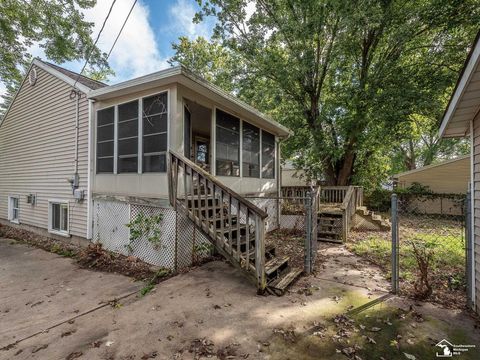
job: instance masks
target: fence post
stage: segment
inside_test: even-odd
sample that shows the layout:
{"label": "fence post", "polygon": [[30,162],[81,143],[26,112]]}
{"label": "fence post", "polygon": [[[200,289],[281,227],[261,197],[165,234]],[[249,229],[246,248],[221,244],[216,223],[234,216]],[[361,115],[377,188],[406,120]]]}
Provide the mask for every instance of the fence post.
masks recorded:
{"label": "fence post", "polygon": [[304,269],[306,274],[310,274],[312,270],[312,212],[312,202],[310,197],[305,197],[306,216],[305,221],[306,229],[304,257]]}
{"label": "fence post", "polygon": [[397,207],[398,203],[397,194],[392,194],[391,199],[391,211],[392,247],[391,269],[392,287],[392,293],[397,294],[399,289],[399,262],[398,264],[399,256],[398,252],[399,250],[398,218],[398,209]]}
{"label": "fence post", "polygon": [[472,267],[473,265],[472,260],[473,244],[472,223],[472,218],[471,203],[472,199],[470,190],[466,195],[465,208],[466,213],[465,222],[465,236],[466,266],[465,272],[466,270],[467,300],[467,306],[471,309],[473,305],[472,292],[473,283],[472,272]]}

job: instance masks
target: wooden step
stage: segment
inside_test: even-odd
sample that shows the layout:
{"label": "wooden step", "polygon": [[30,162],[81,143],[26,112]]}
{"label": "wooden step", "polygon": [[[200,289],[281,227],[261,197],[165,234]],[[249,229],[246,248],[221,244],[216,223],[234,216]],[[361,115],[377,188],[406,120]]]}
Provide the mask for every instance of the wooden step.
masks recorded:
{"label": "wooden step", "polygon": [[341,235],[341,231],[328,231],[320,230],[316,233],[323,235]]}
{"label": "wooden step", "polygon": [[296,279],[301,275],[303,271],[298,268],[293,268],[278,278],[273,280],[267,285],[275,294],[279,296],[284,294],[288,287],[293,284]]}
{"label": "wooden step", "polygon": [[289,257],[287,256],[283,256],[285,257],[275,257],[265,263],[265,272],[268,278],[269,277],[273,275],[278,275],[280,271],[286,269],[284,268],[288,267],[288,263]]}
{"label": "wooden step", "polygon": [[338,239],[326,238],[319,236],[317,237],[317,241],[327,242],[338,243],[343,243],[342,239]]}

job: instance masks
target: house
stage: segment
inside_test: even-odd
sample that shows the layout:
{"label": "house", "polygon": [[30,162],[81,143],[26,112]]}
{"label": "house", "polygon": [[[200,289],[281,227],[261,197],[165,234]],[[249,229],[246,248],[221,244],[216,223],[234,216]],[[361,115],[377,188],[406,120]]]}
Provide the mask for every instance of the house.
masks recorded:
{"label": "house", "polygon": [[286,160],[284,165],[282,166],[281,179],[281,183],[283,187],[288,187],[295,186],[293,187],[302,186],[307,186],[311,184],[306,177],[306,173],[302,170],[298,170],[295,168],[290,160]]}
{"label": "house", "polygon": [[469,137],[471,142],[470,171],[471,212],[469,229],[471,234],[468,246],[469,251],[467,260],[469,272],[469,279],[468,296],[474,310],[480,313],[480,229],[479,225],[480,215],[480,33],[479,31],[464,65],[443,117],[439,132],[441,137]]}
{"label": "house", "polygon": [[468,184],[470,181],[470,156],[466,155],[457,158],[426,166],[393,175],[393,180],[397,187],[403,189],[407,188],[413,184],[416,183],[426,186],[435,193],[442,194],[463,194],[467,192]]}
{"label": "house", "polygon": [[[88,240],[99,242],[108,249],[128,255],[133,255],[153,264],[174,269],[189,265],[212,245],[223,255],[253,280],[260,292],[270,288],[282,291],[302,271],[288,267],[288,258],[277,258],[271,250],[265,249],[265,232],[275,227],[279,212],[278,197],[261,198],[269,194],[278,195],[280,190],[280,141],[291,134],[288,129],[183,67],[175,67],[109,86],[37,59],[32,63],[22,84],[0,126],[0,215],[3,223],[71,241],[84,242]],[[156,219],[158,229],[141,233],[142,223],[146,219]],[[256,200],[246,200],[246,195],[257,196]]]}

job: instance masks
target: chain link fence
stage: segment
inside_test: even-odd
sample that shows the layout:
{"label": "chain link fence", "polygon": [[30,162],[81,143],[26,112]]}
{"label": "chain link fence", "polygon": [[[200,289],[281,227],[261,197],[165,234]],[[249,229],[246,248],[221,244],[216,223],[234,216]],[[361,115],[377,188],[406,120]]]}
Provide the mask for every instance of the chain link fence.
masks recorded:
{"label": "chain link fence", "polygon": [[462,195],[424,194],[400,194],[392,196],[392,291],[410,296],[417,299],[434,301],[451,307],[463,307],[466,303],[467,284],[466,227],[466,197]]}
{"label": "chain link fence", "polygon": [[307,274],[313,271],[315,264],[317,245],[317,213],[315,210],[317,206],[315,199],[310,196],[303,197],[302,196],[291,196],[277,197],[273,196],[267,197],[259,197],[247,196],[247,199],[267,212],[268,216],[266,220],[267,222],[266,247],[267,251],[274,251],[277,257],[289,256],[289,267],[303,269]]}

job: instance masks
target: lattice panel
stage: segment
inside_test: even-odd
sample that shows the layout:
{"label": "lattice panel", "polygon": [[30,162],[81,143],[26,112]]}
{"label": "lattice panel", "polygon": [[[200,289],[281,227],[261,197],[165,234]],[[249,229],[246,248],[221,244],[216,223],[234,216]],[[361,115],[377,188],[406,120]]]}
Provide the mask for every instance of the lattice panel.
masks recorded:
{"label": "lattice panel", "polygon": [[109,250],[126,255],[128,255],[128,251],[127,246],[129,242],[129,229],[125,226],[130,220],[129,204],[125,203],[112,201],[94,200],[94,242],[101,243],[103,247]]}
{"label": "lattice panel", "polygon": [[176,236],[175,232],[176,220],[176,214],[173,209],[163,208],[142,205],[130,204],[130,216],[132,220],[137,216],[141,214],[148,217],[159,215],[161,215],[162,219],[159,227],[160,233],[160,243],[154,244],[148,240],[146,235],[140,238],[131,243],[131,255],[135,256],[151,264],[168,268],[173,269],[175,268],[175,242]]}
{"label": "lattice panel", "polygon": [[[192,265],[213,254],[213,247],[207,237],[195,227],[188,217],[185,211],[179,207],[178,213],[172,208],[164,208],[113,201],[94,200],[94,241],[102,244],[104,248],[114,252],[137,257],[150,264],[178,270]],[[130,229],[125,225],[141,214],[147,217],[162,215],[162,219],[159,225],[160,234],[159,241],[153,243],[148,240],[148,234],[130,242]]]}
{"label": "lattice panel", "polygon": [[250,201],[258,207],[266,212],[267,212],[268,216],[266,220],[266,231],[268,232],[273,230],[277,228],[277,214],[278,216],[277,209],[277,200],[270,198],[248,198],[249,202]]}

